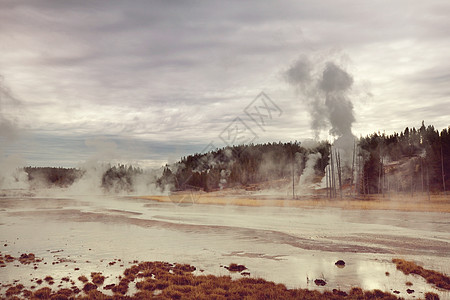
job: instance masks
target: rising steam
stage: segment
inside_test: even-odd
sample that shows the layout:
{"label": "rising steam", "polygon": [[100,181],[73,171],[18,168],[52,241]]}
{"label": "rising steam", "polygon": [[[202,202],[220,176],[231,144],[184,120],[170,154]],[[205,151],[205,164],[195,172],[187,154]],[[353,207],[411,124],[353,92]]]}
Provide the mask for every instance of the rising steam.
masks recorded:
{"label": "rising steam", "polygon": [[27,174],[21,169],[19,167],[23,162],[22,158],[18,154],[8,155],[4,153],[4,147],[12,143],[16,140],[19,133],[19,127],[16,120],[7,113],[22,104],[20,101],[14,97],[10,90],[4,83],[3,77],[0,74],[0,188],[6,187],[14,189],[21,189],[27,187],[26,178]]}
{"label": "rising steam", "polygon": [[306,56],[302,56],[290,66],[284,74],[286,81],[296,88],[302,102],[306,104],[308,112],[311,118],[311,127],[315,134],[315,138],[318,139],[321,132],[328,129],[328,133],[336,138],[333,145],[341,151],[341,156],[343,160],[342,164],[347,166],[351,163],[350,158],[355,138],[352,132],[352,125],[355,121],[353,106],[352,102],[348,94],[352,87],[354,78],[335,62],[331,61],[325,62],[314,62]]}

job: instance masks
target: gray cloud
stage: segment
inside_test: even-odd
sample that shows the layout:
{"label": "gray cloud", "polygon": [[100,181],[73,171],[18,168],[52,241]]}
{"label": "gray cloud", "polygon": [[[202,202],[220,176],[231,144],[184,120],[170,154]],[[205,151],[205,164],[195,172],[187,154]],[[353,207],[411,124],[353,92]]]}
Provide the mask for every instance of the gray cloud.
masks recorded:
{"label": "gray cloud", "polygon": [[[361,5],[355,2],[293,1],[268,2],[248,1],[169,2],[165,1],[91,1],[5,0],[0,3],[0,43],[1,47],[0,68],[17,98],[21,99],[26,111],[8,111],[8,120],[34,132],[54,135],[55,139],[63,135],[110,136],[137,139],[143,142],[166,143],[207,144],[263,90],[271,96],[285,113],[266,133],[259,132],[261,141],[301,139],[310,134],[305,118],[312,118],[313,127],[323,130],[332,119],[334,134],[339,135],[352,125],[356,134],[365,134],[382,129],[399,130],[423,119],[439,128],[449,126],[442,116],[450,114],[440,103],[447,103],[449,98],[448,79],[450,39],[448,35],[450,5],[445,1],[374,1]],[[322,81],[321,88],[330,94],[326,103],[317,106],[309,117],[279,75],[302,52],[311,60],[335,62],[336,69],[330,65],[327,74],[336,79]],[[308,84],[320,75],[304,60],[306,65],[292,69],[291,80]],[[361,100],[367,81],[373,97]],[[323,119],[323,110],[334,111],[328,120]],[[441,107],[439,117],[433,107]],[[344,125],[339,123],[346,114]],[[348,90],[339,92],[337,86]],[[344,74],[353,74],[352,80]]]}

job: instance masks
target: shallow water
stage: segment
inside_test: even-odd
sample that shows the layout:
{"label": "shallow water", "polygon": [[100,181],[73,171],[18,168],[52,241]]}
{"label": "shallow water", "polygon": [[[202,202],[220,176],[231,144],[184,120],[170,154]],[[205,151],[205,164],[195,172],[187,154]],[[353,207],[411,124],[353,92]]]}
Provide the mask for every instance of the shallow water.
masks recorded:
{"label": "shallow water", "polygon": [[[44,260],[35,270],[32,265],[21,265],[16,261],[0,269],[0,280],[3,286],[18,280],[28,287],[35,284],[32,279],[52,275],[56,280],[53,289],[59,284],[62,277],[68,276],[75,280],[81,274],[88,276],[92,271],[100,271],[108,277],[105,283],[117,282],[116,277],[134,261],[152,261],[157,260],[192,264],[205,274],[230,275],[222,266],[232,263],[244,264],[252,276],[286,284],[289,288],[306,288],[322,290],[337,288],[345,290],[358,286],[364,289],[379,289],[392,292],[397,289],[404,298],[421,298],[426,291],[438,293],[442,299],[450,298],[449,292],[440,290],[426,283],[424,279],[397,271],[391,262],[391,258],[403,258],[421,263],[424,267],[450,274],[450,214],[442,213],[343,210],[334,208],[313,209],[278,207],[252,207],[203,205],[179,206],[172,204],[124,197],[79,196],[63,198],[0,197],[0,211],[1,253],[17,257],[24,253],[33,253]],[[320,288],[314,284],[314,279],[324,279],[328,284]],[[346,262],[345,268],[338,268],[333,264],[340,259]],[[416,290],[411,296],[406,293],[407,287]],[[412,287],[404,285],[406,281],[413,282]],[[236,272],[231,276],[238,277],[243,276]],[[6,292],[4,286],[0,292]]]}

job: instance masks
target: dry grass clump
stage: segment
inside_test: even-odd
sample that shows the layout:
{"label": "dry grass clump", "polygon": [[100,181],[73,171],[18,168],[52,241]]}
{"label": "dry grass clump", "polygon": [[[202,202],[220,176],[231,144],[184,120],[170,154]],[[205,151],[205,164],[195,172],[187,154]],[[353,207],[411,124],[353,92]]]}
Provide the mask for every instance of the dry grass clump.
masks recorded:
{"label": "dry grass clump", "polygon": [[430,292],[427,292],[425,295],[425,300],[438,300],[440,299],[438,295],[434,293]]}
{"label": "dry grass clump", "polygon": [[86,294],[87,293],[92,290],[96,290],[97,289],[97,285],[96,285],[92,283],[89,282],[85,284],[83,288],[83,290]]}
{"label": "dry grass clump", "polygon": [[46,287],[39,289],[34,292],[33,294],[33,298],[40,299],[49,299],[51,294],[52,294],[52,290],[50,288]]}
{"label": "dry grass clump", "polygon": [[105,279],[105,277],[101,274],[103,273],[96,272],[92,272],[91,274],[92,282],[98,286],[98,285],[102,285]]}
{"label": "dry grass clump", "polygon": [[16,260],[20,260],[18,261],[23,264],[28,264],[42,262],[42,259],[38,258],[35,257],[35,254],[31,253],[28,254],[24,253]]}
{"label": "dry grass clump", "polygon": [[414,274],[418,275],[424,278],[427,282],[435,285],[440,288],[447,289],[445,290],[450,290],[450,277],[446,275],[433,270],[429,270],[417,265],[413,262],[400,259],[393,259],[392,262],[396,264],[397,269],[403,272],[405,275]]}
{"label": "dry grass clump", "polygon": [[47,276],[43,279],[50,285],[54,284],[54,281],[52,277],[51,276]]}
{"label": "dry grass clump", "polygon": [[12,256],[8,254],[4,255],[0,253],[0,267],[6,267],[6,263],[10,263],[15,261],[16,260],[17,260],[22,264],[28,265],[29,264],[42,262],[42,259],[38,258],[36,258],[35,254],[31,253],[28,254],[26,253],[21,254],[21,256],[17,258]]}
{"label": "dry grass clump", "polygon": [[87,277],[83,275],[82,275],[78,277],[78,280],[84,283],[88,282],[89,281]]}
{"label": "dry grass clump", "polygon": [[6,291],[6,296],[9,297],[13,295],[17,295],[21,293],[24,288],[25,287],[21,284],[19,284],[8,288]]}

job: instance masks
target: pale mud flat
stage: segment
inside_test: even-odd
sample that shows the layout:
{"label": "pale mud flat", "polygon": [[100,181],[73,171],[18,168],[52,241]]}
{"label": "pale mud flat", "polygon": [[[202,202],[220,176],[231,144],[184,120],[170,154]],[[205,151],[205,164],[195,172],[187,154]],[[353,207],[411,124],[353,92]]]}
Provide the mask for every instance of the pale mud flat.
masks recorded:
{"label": "pale mud flat", "polygon": [[[86,196],[55,198],[21,197],[0,197],[0,250],[3,255],[8,254],[18,258],[22,253],[33,253],[44,261],[33,265],[23,265],[16,261],[0,268],[1,296],[7,291],[5,285],[19,281],[27,288],[49,286],[45,282],[39,286],[35,281],[51,274],[55,282],[50,288],[69,287],[69,283],[61,282],[61,278],[68,276],[81,288],[78,276],[83,275],[89,276],[91,272],[102,272],[107,278],[104,284],[118,283],[117,277],[135,261],[165,261],[191,264],[197,268],[196,274],[231,275],[235,277],[244,276],[238,273],[232,274],[221,266],[236,263],[245,265],[252,277],[261,277],[267,280],[286,284],[288,288],[305,288],[323,290],[341,289],[347,291],[354,286],[369,290],[378,289],[390,292],[399,291],[398,296],[406,298],[423,298],[425,292],[435,292],[443,299],[450,299],[450,293],[427,284],[423,278],[411,275],[407,276],[396,270],[391,258],[402,258],[415,261],[427,268],[450,274],[450,213],[428,212],[409,212],[390,210],[365,210],[333,208],[275,207],[263,206],[257,207],[203,204],[183,205],[124,197]],[[316,286],[314,280],[321,278],[328,283],[323,287]],[[336,260],[344,260],[347,265],[343,268],[335,267]],[[407,288],[415,290],[411,295],[406,292]],[[405,282],[411,282],[413,286],[407,286]]]}

